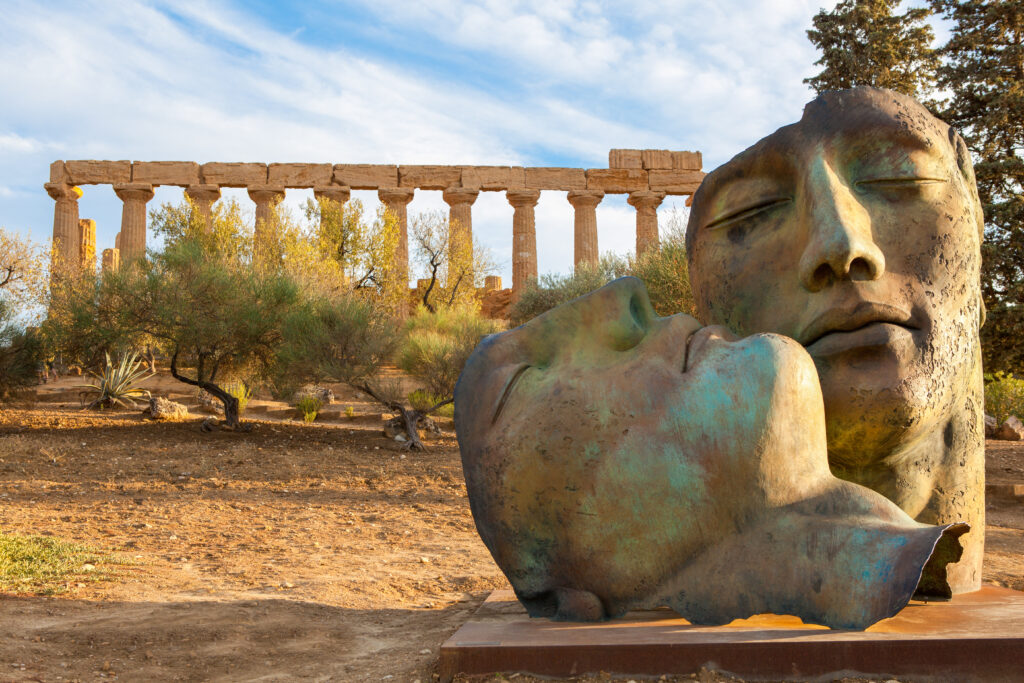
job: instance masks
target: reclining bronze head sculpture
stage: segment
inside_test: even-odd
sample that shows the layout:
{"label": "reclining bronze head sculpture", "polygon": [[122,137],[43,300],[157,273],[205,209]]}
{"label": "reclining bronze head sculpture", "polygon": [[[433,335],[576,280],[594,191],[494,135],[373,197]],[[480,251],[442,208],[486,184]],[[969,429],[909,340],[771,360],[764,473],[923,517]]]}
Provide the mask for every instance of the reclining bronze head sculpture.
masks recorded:
{"label": "reclining bronze head sculpture", "polygon": [[[687,315],[657,318],[639,281],[627,277],[543,315],[517,329],[485,339],[467,363],[456,391],[456,424],[471,505],[480,535],[531,615],[584,620],[611,618],[634,608],[667,605],[695,623],[718,624],[763,612],[789,614],[833,627],[862,628],[898,612],[916,592],[949,596],[946,563],[959,557],[959,537],[969,527],[946,518],[939,527],[914,521],[888,493],[837,478],[828,425],[828,390],[819,362],[789,330],[749,330],[736,323],[713,289],[701,289],[702,315],[715,310],[725,324],[706,327]],[[721,267],[731,258],[725,248],[700,246],[706,238],[737,244],[728,231],[750,217],[784,209],[788,188],[749,193],[746,169],[732,175],[726,164],[727,181],[738,179],[746,195],[727,189],[723,200],[712,172],[696,196],[690,226],[693,267]],[[826,316],[814,343],[835,332]],[[820,144],[801,132],[791,143]],[[740,295],[731,304],[742,309],[746,300]],[[822,281],[833,276],[814,268]],[[717,275],[704,271],[702,284]],[[695,224],[712,235],[695,234]],[[806,108],[812,115],[821,98]]]}

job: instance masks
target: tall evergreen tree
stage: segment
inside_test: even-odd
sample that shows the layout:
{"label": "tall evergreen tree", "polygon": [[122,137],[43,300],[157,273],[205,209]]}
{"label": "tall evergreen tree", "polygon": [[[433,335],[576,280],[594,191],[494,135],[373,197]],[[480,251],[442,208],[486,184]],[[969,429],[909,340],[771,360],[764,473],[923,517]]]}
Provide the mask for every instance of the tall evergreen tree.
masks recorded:
{"label": "tall evergreen tree", "polygon": [[911,8],[902,14],[894,13],[900,0],[842,0],[832,12],[821,10],[813,19],[814,29],[807,31],[809,40],[821,51],[822,56],[815,64],[824,67],[821,73],[803,80],[817,92],[868,85],[891,89],[919,98],[931,90],[938,61],[935,51],[930,47],[933,37],[932,29],[925,21],[932,12],[926,8]]}
{"label": "tall evergreen tree", "polygon": [[986,369],[1024,373],[1024,4],[1019,0],[930,0],[934,10],[953,23],[949,41],[940,51],[943,61],[938,73],[940,87],[952,96],[940,105],[940,115],[964,136],[975,162],[975,172],[986,223],[985,243],[983,247],[983,293],[989,317],[982,333]]}

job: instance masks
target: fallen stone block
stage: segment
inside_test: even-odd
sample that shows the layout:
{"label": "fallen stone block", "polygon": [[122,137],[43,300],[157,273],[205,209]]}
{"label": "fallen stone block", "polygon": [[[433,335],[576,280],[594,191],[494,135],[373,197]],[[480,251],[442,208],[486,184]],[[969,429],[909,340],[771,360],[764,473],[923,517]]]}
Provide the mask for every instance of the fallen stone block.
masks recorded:
{"label": "fallen stone block", "polygon": [[996,435],[997,439],[1012,441],[1019,441],[1024,440],[1024,424],[1015,416],[1011,416],[1003,422]]}

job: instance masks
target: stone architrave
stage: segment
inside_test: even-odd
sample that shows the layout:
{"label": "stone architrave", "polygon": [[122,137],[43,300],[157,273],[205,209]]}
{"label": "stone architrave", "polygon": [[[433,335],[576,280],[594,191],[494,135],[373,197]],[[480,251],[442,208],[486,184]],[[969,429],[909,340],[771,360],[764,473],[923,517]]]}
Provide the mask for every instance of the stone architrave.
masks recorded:
{"label": "stone architrave", "polygon": [[219,186],[211,184],[205,184],[203,185],[191,185],[185,190],[185,194],[192,202],[196,207],[202,217],[208,231],[211,226],[212,204],[221,198],[221,191]]}
{"label": "stone architrave", "polygon": [[636,209],[636,252],[637,256],[641,255],[650,248],[656,248],[659,243],[659,233],[657,213],[657,209],[665,197],[665,192],[642,191],[629,194],[627,202]]}
{"label": "stone architrave", "polygon": [[81,270],[88,273],[95,273],[96,269],[96,224],[94,220],[90,219],[80,219],[78,233],[79,257],[78,263]]}
{"label": "stone architrave", "polygon": [[409,277],[409,264],[407,207],[414,197],[414,190],[409,188],[378,189],[378,197],[390,213],[394,214],[398,220],[399,234],[394,259],[394,265],[400,281],[407,284]]}
{"label": "stone architrave", "polygon": [[109,248],[102,251],[102,268],[104,272],[109,271],[114,271],[118,270],[120,262],[120,253],[118,248],[110,249]]}
{"label": "stone architrave", "polygon": [[155,195],[152,186],[144,183],[125,183],[114,185],[114,191],[123,202],[120,246],[122,262],[127,263],[145,256],[146,244],[146,204]]}
{"label": "stone architrave", "polygon": [[[71,184],[77,185],[86,184],[108,184],[132,181],[132,165],[130,161],[77,160],[65,162],[64,166],[65,180]],[[55,169],[51,169],[51,182],[55,182],[59,179],[53,177]]]}
{"label": "stone architrave", "polygon": [[78,264],[78,240],[79,210],[78,201],[82,194],[82,190],[76,186],[69,185],[62,183],[46,183],[44,186],[50,196],[55,200],[52,255],[57,262],[51,265],[54,273],[64,271]]}
{"label": "stone architrave", "polygon": [[596,265],[599,259],[596,208],[604,196],[604,192],[597,190],[574,190],[567,193],[567,199],[574,208],[574,265],[586,264]]}
{"label": "stone architrave", "polygon": [[517,296],[529,281],[537,279],[538,273],[535,218],[535,207],[539,200],[540,190],[509,190],[506,194],[507,200],[514,209],[513,222],[513,297]]}
{"label": "stone architrave", "polygon": [[275,229],[274,222],[274,211],[276,207],[285,197],[285,191],[283,187],[275,186],[254,186],[247,189],[250,199],[256,204],[255,217],[254,243],[258,249],[266,246],[268,241],[272,236]]}
{"label": "stone architrave", "polygon": [[449,257],[463,250],[469,250],[470,259],[473,246],[472,225],[472,205],[479,195],[479,191],[460,187],[451,187],[443,191],[443,200],[450,206],[449,217]]}

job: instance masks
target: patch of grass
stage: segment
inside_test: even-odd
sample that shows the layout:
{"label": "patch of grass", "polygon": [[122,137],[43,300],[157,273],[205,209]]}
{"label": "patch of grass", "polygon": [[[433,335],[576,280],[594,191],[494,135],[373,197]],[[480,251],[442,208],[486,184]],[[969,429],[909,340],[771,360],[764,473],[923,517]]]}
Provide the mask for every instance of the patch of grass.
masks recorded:
{"label": "patch of grass", "polygon": [[355,417],[355,411],[354,406],[350,406],[352,405],[346,407],[345,412],[346,417],[350,418],[350,419]]}
{"label": "patch of grass", "polygon": [[19,593],[31,593],[48,595],[64,592],[72,582],[98,581],[110,578],[110,572],[102,565],[127,564],[125,559],[103,553],[88,546],[46,536],[28,536],[0,534],[0,592]]}
{"label": "patch of grass", "polygon": [[225,385],[224,390],[230,395],[234,397],[238,400],[238,409],[239,415],[243,415],[246,411],[247,405],[252,395],[250,387],[245,382],[234,382]]}

